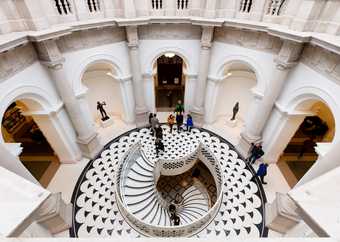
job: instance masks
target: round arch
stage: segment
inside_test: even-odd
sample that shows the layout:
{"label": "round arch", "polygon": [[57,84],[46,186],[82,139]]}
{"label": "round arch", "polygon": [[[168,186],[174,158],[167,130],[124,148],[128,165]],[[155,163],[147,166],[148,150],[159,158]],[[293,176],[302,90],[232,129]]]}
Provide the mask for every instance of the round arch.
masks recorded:
{"label": "round arch", "polygon": [[210,76],[214,76],[216,78],[220,80],[222,80],[225,78],[224,73],[225,67],[231,64],[236,62],[244,64],[244,65],[249,67],[255,74],[257,83],[255,88],[254,89],[255,92],[261,94],[259,95],[263,95],[266,89],[267,85],[265,75],[262,69],[257,63],[255,60],[250,57],[242,55],[230,55],[222,58],[218,61],[217,62],[216,68],[213,68],[213,70],[210,74]]}
{"label": "round arch", "polygon": [[170,46],[166,47],[163,47],[156,50],[146,58],[146,59],[143,66],[142,65],[142,70],[144,70],[144,73],[148,73],[152,74],[153,67],[157,60],[157,59],[163,55],[168,52],[171,52],[178,56],[182,58],[187,68],[187,73],[194,73],[194,70],[193,63],[189,60],[193,60],[194,57],[183,49],[175,46]]}
{"label": "round arch", "polygon": [[340,119],[338,118],[340,114],[340,110],[338,105],[335,100],[330,93],[325,90],[312,86],[306,86],[297,89],[290,93],[289,95],[281,104],[284,110],[287,110],[287,112],[292,114],[296,112],[301,112],[308,111],[315,102],[319,101],[323,103],[328,107],[332,114],[335,122],[335,134],[333,139],[333,143],[340,139],[340,135],[336,127],[340,127]]}
{"label": "round arch", "polygon": [[122,77],[125,76],[129,76],[129,73],[126,73],[122,68],[123,65],[115,56],[106,54],[97,54],[83,59],[78,65],[77,63],[77,68],[73,76],[72,80],[72,87],[76,96],[80,96],[86,92],[86,88],[82,83],[82,78],[84,74],[88,68],[90,66],[97,63],[106,63],[112,66],[117,74],[115,78],[118,80]]}

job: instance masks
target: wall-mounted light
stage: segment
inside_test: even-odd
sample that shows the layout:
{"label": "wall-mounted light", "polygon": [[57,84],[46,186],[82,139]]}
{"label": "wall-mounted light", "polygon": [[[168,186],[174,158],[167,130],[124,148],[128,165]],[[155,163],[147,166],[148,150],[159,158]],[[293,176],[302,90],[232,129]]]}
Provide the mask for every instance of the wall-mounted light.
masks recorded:
{"label": "wall-mounted light", "polygon": [[232,74],[232,72],[228,72],[226,76],[226,77],[230,77]]}
{"label": "wall-mounted light", "polygon": [[114,77],[113,73],[109,71],[110,72],[108,72],[105,74],[111,77],[114,78]]}
{"label": "wall-mounted light", "polygon": [[168,58],[173,58],[175,55],[175,53],[167,52],[169,53],[165,53],[164,56]]}

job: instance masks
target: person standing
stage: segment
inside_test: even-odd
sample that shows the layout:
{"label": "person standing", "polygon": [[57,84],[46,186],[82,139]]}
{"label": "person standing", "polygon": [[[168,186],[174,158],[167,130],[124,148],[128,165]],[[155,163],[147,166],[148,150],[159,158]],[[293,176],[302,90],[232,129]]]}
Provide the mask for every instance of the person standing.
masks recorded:
{"label": "person standing", "polygon": [[184,105],[183,105],[181,100],[178,100],[178,103],[176,104],[175,111],[176,113],[180,113],[183,114],[184,112]]}
{"label": "person standing", "polygon": [[159,120],[157,119],[157,115],[155,114],[153,114],[153,117],[151,119],[151,129],[152,135],[155,135],[156,129],[155,131],[156,125],[159,125]]}
{"label": "person standing", "polygon": [[153,113],[149,113],[149,115],[148,119],[150,128],[152,127],[151,122],[152,119],[154,115]]}
{"label": "person standing", "polygon": [[156,156],[158,159],[159,152],[160,150],[164,152],[164,144],[163,144],[161,139],[160,138],[156,138],[155,143]]}
{"label": "person standing", "polygon": [[189,114],[188,113],[186,123],[187,131],[191,132],[191,130],[193,127],[193,120],[191,115]]}
{"label": "person standing", "polygon": [[258,170],[257,171],[256,176],[258,176],[259,177],[262,184],[267,184],[264,180],[264,178],[267,174],[267,170],[268,164],[264,163],[261,163],[259,166]]}
{"label": "person standing", "polygon": [[174,115],[170,114],[167,119],[167,122],[170,128],[170,133],[172,133],[173,126],[175,122],[175,118]]}
{"label": "person standing", "polygon": [[162,140],[163,138],[163,131],[161,126],[157,124],[155,128],[156,138],[158,138]]}
{"label": "person standing", "polygon": [[264,155],[264,151],[262,149],[262,145],[259,143],[256,144],[252,143],[251,144],[251,149],[249,158],[247,159],[250,164],[254,164],[256,161],[257,160],[263,156]]}
{"label": "person standing", "polygon": [[177,132],[179,133],[182,128],[183,122],[183,117],[182,112],[181,114],[180,112],[176,114],[176,118]]}

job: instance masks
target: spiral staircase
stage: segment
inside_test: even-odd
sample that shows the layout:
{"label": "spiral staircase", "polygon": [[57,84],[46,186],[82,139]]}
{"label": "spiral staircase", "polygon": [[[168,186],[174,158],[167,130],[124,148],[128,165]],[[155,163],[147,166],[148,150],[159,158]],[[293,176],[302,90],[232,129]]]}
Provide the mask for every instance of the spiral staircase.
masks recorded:
{"label": "spiral staircase", "polygon": [[[79,180],[73,195],[74,211],[73,227],[70,231],[72,237],[91,237],[95,236],[114,237],[118,236],[137,237],[145,236],[158,237],[199,237],[220,236],[224,238],[237,237],[262,237],[268,234],[263,221],[265,197],[262,187],[258,181],[252,179],[254,171],[249,167],[245,163],[226,141],[214,134],[205,130],[194,129],[191,133],[186,132],[170,134],[167,127],[163,125],[165,150],[157,159],[155,152],[154,139],[150,134],[149,129],[136,129],[125,134],[110,143],[97,158],[88,164]],[[212,203],[207,190],[201,182],[197,180],[186,187],[184,191],[180,193],[181,198],[180,202],[166,200],[156,186],[161,176],[168,176],[175,177],[191,170],[198,161],[202,162],[212,175],[216,186],[216,198]],[[180,225],[174,226],[169,209],[170,204],[176,204],[176,213],[180,219]]]}

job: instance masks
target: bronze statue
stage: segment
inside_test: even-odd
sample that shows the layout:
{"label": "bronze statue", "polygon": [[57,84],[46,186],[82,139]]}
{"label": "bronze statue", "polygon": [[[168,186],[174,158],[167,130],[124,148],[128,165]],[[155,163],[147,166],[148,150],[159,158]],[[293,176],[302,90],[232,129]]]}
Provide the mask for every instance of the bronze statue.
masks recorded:
{"label": "bronze statue", "polygon": [[238,102],[234,105],[233,110],[233,115],[231,119],[231,121],[234,121],[239,110],[239,102]]}
{"label": "bronze statue", "polygon": [[105,102],[101,102],[97,101],[97,110],[99,110],[101,114],[102,117],[101,120],[104,121],[109,119],[109,117],[106,112],[104,108],[105,105],[106,107],[106,103]]}

